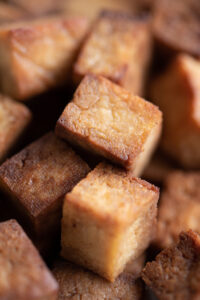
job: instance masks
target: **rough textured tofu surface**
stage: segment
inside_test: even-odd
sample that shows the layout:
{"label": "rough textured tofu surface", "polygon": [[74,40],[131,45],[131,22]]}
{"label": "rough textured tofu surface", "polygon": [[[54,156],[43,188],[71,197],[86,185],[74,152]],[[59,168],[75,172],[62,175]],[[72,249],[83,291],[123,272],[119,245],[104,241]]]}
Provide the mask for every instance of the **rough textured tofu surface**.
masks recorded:
{"label": "rough textured tofu surface", "polygon": [[[98,300],[107,299],[118,300],[116,299],[125,300],[137,300],[141,299],[141,282],[137,280],[138,276],[141,272],[144,261],[144,255],[135,261],[131,261],[123,273],[118,277],[114,283],[111,283],[99,276],[89,271],[63,260],[60,260],[56,262],[53,269],[53,273],[59,284],[59,300],[68,300],[73,299],[75,300],[79,299],[86,300]],[[129,271],[131,267],[132,272]]]}
{"label": "rough textured tofu surface", "polygon": [[45,17],[24,22],[1,26],[0,31],[0,73],[1,77],[0,84],[3,92],[19,100],[24,100],[30,97],[43,92],[53,87],[64,84],[70,76],[70,70],[79,47],[88,25],[87,19],[79,17],[72,17],[59,16],[55,17]]}
{"label": "rough textured tofu surface", "polygon": [[164,122],[162,145],[163,149],[175,159],[184,167],[189,168],[200,168],[200,102],[199,84],[200,78],[200,60],[195,59],[187,55],[178,55],[165,72],[152,83],[151,92],[151,96],[154,103],[156,103],[163,112]]}
{"label": "rough textured tofu surface", "polygon": [[200,235],[191,230],[189,232],[184,232],[180,235],[179,242],[173,246],[164,250],[157,256],[155,261],[147,263],[147,264],[143,271],[142,275],[143,279],[148,286],[152,289],[160,300],[196,300],[200,299],[200,284],[199,286],[200,278]]}
{"label": "rough textured tofu surface", "polygon": [[8,152],[20,136],[24,131],[29,123],[31,119],[31,113],[29,109],[24,105],[16,102],[6,96],[0,95],[0,159],[1,161],[5,158],[8,153]]}
{"label": "rough textured tofu surface", "polygon": [[0,298],[5,300],[9,299],[22,300],[57,300],[58,284],[42,260],[39,254],[23,230],[15,220],[10,220],[0,224]]}
{"label": "rough textured tofu surface", "polygon": [[151,46],[150,25],[147,19],[120,12],[112,11],[103,11],[100,15],[94,25],[90,34],[84,43],[74,67],[75,80],[81,80],[86,74],[91,73],[104,76],[113,81],[126,88],[136,95],[142,95],[146,75],[151,54]]}
{"label": "rough textured tofu surface", "polygon": [[177,242],[178,237],[181,231],[192,229],[195,231],[200,232],[200,172],[185,172],[177,171],[168,175],[165,181],[165,187],[161,196],[161,202],[159,207],[158,220],[158,231],[156,237],[155,243],[160,249],[170,246],[175,242]]}
{"label": "rough textured tofu surface", "polygon": [[157,143],[160,134],[162,123],[162,115],[158,108],[152,104],[138,97],[133,95],[123,88],[100,76],[92,75],[87,75],[81,82],[75,93],[72,101],[68,104],[57,122],[56,131],[57,135],[65,139],[86,149],[103,156],[133,172],[135,176],[139,176],[146,165]]}
{"label": "rough textured tofu surface", "polygon": [[104,163],[101,163],[69,193],[65,197],[62,222],[62,249],[61,254],[64,258],[81,265],[99,274],[110,281],[114,281],[117,276],[122,272],[126,264],[131,258],[135,259],[140,256],[147,247],[153,236],[156,222],[157,208],[157,203],[159,195],[158,189],[150,184],[140,179],[136,179],[125,171]]}
{"label": "rough textured tofu surface", "polygon": [[8,195],[11,201],[19,212],[22,221],[25,227],[30,233],[34,241],[41,251],[46,250],[54,243],[54,239],[60,236],[58,232],[60,225],[61,213],[61,209],[63,201],[63,196],[73,188],[89,171],[89,167],[67,144],[56,137],[53,133],[49,133],[33,143],[5,162],[0,168],[0,186]]}
{"label": "rough textured tofu surface", "polygon": [[200,20],[199,16],[200,12],[200,0],[178,0],[174,1],[166,0],[155,1],[153,24],[154,35],[157,41],[166,48],[170,50],[188,53],[192,55],[199,56],[200,54],[200,41],[199,37],[200,33]]}
{"label": "rough textured tofu surface", "polygon": [[2,3],[1,1],[0,6],[0,24],[3,23],[7,23],[15,21],[22,19],[26,16],[26,13],[22,10],[21,9],[14,6],[10,5],[6,3]]}

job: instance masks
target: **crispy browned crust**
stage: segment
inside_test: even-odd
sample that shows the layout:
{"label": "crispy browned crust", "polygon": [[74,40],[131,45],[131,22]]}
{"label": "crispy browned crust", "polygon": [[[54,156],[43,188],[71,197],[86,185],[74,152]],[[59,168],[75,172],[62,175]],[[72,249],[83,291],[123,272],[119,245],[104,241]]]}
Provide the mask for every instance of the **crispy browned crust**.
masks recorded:
{"label": "crispy browned crust", "polygon": [[62,260],[58,260],[55,264],[53,269],[53,273],[59,284],[59,300],[67,299],[71,299],[74,297],[79,297],[84,299],[93,300],[101,300],[105,298],[108,299],[133,300],[137,300],[141,299],[141,282],[137,280],[138,276],[141,271],[144,261],[144,257],[141,257],[135,261],[130,262],[131,268],[131,273],[129,269],[125,270],[116,280],[114,283],[111,283],[99,276],[91,272],[70,263]]}
{"label": "crispy browned crust", "polygon": [[[160,134],[162,123],[162,115],[158,108],[152,104],[138,97],[133,95],[124,89],[108,80],[103,77],[91,74],[84,77],[76,91],[73,99],[66,107],[56,124],[56,134],[69,141],[97,154],[101,155],[114,162],[123,166],[127,169],[133,171],[137,169],[140,155],[144,153],[149,156],[156,145]],[[145,150],[145,144],[150,136],[152,137],[150,149]],[[127,123],[131,129],[128,131]]]}
{"label": "crispy browned crust", "polygon": [[86,18],[76,17],[68,17],[60,15],[56,17],[42,17],[35,20],[31,20],[24,22],[1,26],[0,31],[0,63],[1,85],[2,91],[16,99],[23,100],[46,91],[56,86],[59,86],[66,82],[70,77],[72,65],[81,42],[86,32],[88,25]]}
{"label": "crispy browned crust", "polygon": [[38,299],[47,300],[57,300],[57,295],[58,287],[57,283],[42,260],[32,243],[26,235],[23,230],[15,220],[11,220],[6,222],[0,223],[0,263],[1,267],[0,274],[1,272],[0,281],[0,298],[3,299],[28,300],[26,299],[34,300]]}
{"label": "crispy browned crust", "polygon": [[193,58],[187,55],[178,55],[163,74],[152,82],[151,91],[151,98],[159,107],[163,113],[164,117],[164,123],[162,143],[163,149],[181,164],[184,168],[200,168],[200,153],[199,149],[200,145],[200,130],[199,105],[200,97],[198,92],[199,88],[200,72],[200,61]]}
{"label": "crispy browned crust", "polygon": [[149,27],[149,21],[147,18],[137,17],[126,13],[114,11],[103,11],[99,16],[94,25],[90,34],[84,43],[74,67],[74,77],[76,82],[79,82],[87,74],[92,73],[97,75],[101,75],[126,88],[137,95],[143,94],[143,88],[151,54],[151,39]]}
{"label": "crispy browned crust", "polygon": [[164,250],[157,256],[155,261],[147,263],[147,264],[142,273],[142,277],[146,284],[152,289],[160,300],[174,300],[178,299],[185,300],[195,300],[199,299],[200,295],[200,284],[199,286],[200,278],[200,235],[191,230],[187,231],[180,234],[179,242],[170,248]]}
{"label": "crispy browned crust", "polygon": [[154,34],[156,39],[161,45],[170,50],[174,52],[175,51],[188,53],[192,55],[200,56],[200,41],[199,37],[200,33],[200,20],[199,16],[200,12],[200,4],[199,0],[179,0],[171,2],[170,0],[161,0],[155,1],[154,16],[153,21],[154,19]]}
{"label": "crispy browned crust", "polygon": [[1,115],[0,124],[0,161],[1,161],[7,156],[8,152],[22,134],[27,127],[30,122],[32,116],[31,112],[25,105],[18,103],[7,97],[2,95],[0,95],[0,111]]}
{"label": "crispy browned crust", "polygon": [[199,232],[200,226],[200,172],[190,172],[186,173],[180,171],[176,171],[168,175],[165,181],[165,187],[161,196],[161,203],[159,208],[158,221],[158,230],[156,238],[155,243],[157,247],[162,249],[171,246],[175,242],[177,242],[180,232],[187,230],[190,228],[195,231]]}
{"label": "crispy browned crust", "polygon": [[56,234],[60,226],[61,210],[64,195],[72,189],[76,183],[84,177],[89,171],[89,167],[67,144],[56,137],[53,133],[49,133],[33,143],[17,154],[5,162],[0,168],[0,186],[8,195],[10,199],[17,209],[23,222],[26,222],[25,227],[29,229],[34,237],[34,241],[40,240],[41,245],[38,247],[45,248],[45,243],[53,240],[52,236]]}
{"label": "crispy browned crust", "polygon": [[125,171],[104,163],[100,163],[96,168],[87,175],[87,177],[78,183],[71,192],[66,195],[63,209],[62,228],[62,250],[61,255],[72,262],[77,263],[91,270],[112,282],[123,270],[130,258],[135,259],[147,248],[151,240],[154,236],[155,230],[157,211],[157,203],[159,196],[159,189],[140,179],[135,178]]}

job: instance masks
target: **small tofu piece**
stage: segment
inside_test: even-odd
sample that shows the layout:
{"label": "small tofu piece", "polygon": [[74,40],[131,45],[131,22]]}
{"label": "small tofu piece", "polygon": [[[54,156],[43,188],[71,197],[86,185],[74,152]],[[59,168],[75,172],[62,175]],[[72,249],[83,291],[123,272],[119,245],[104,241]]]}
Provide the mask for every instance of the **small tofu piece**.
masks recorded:
{"label": "small tofu piece", "polygon": [[45,17],[33,20],[26,21],[19,23],[14,23],[11,25],[4,25],[0,27],[0,79],[1,89],[4,93],[9,95],[18,100],[23,100],[46,91],[54,87],[64,84],[70,77],[70,71],[78,49],[87,29],[88,23],[85,18],[77,17],[72,17],[59,16],[55,17]]}
{"label": "small tofu piece", "polygon": [[92,73],[97,75],[101,75],[122,86],[137,95],[142,95],[147,71],[151,55],[151,39],[149,21],[139,17],[114,11],[103,11],[99,16],[90,34],[84,43],[74,67],[74,73],[76,81],[80,81],[86,74]]}
{"label": "small tofu piece", "polygon": [[200,61],[186,55],[178,55],[166,71],[159,77],[152,82],[151,91],[151,97],[153,102],[157,104],[163,113],[164,119],[164,123],[162,143],[162,148],[182,166],[186,168],[200,168],[200,150],[199,152],[200,144],[200,88],[199,84],[200,78]]}
{"label": "small tofu piece", "polygon": [[63,141],[59,139],[52,133],[49,133],[31,144],[5,162],[0,168],[0,187],[9,197],[10,201],[16,208],[16,212],[18,212],[20,221],[24,226],[27,231],[42,254],[46,254],[56,246],[60,235],[60,225],[63,200],[64,195],[72,189],[89,171],[88,165]]}
{"label": "small tofu piece", "polygon": [[61,240],[62,246],[61,255],[68,260],[78,264],[91,270],[112,282],[116,279],[119,274],[124,270],[125,266],[129,260],[138,258],[148,246],[152,238],[155,229],[157,210],[157,203],[159,196],[159,190],[155,187],[144,181],[135,178],[125,171],[104,163],[100,163],[88,176],[77,184],[71,193],[67,194],[64,201]]}
{"label": "small tofu piece", "polygon": [[56,129],[57,135],[69,141],[95,153],[105,157],[133,172],[135,176],[139,176],[148,162],[160,136],[162,124],[162,115],[157,107],[137,96],[134,96],[126,90],[108,80],[103,77],[90,74],[84,77],[76,91],[73,100],[68,104],[57,122]]}
{"label": "small tofu piece", "polygon": [[178,243],[169,248],[162,251],[156,258],[154,262],[148,262],[142,273],[142,277],[145,282],[155,293],[159,300],[165,300],[196,300],[200,299],[200,235],[191,230],[181,233],[179,239]]}
{"label": "small tofu piece", "polygon": [[162,46],[163,50],[167,51],[169,53],[173,54],[176,52],[182,52],[190,54],[196,56],[200,56],[200,41],[199,37],[200,33],[200,0],[178,0],[174,1],[168,0],[160,0],[155,2],[154,6],[153,27],[154,36],[159,46]]}
{"label": "small tofu piece", "polygon": [[12,5],[5,3],[0,2],[0,24],[5,23],[7,23],[15,21],[22,19],[28,15],[21,9]]}
{"label": "small tofu piece", "polygon": [[50,272],[41,258],[38,252],[24,232],[20,225],[14,220],[10,220],[5,222],[0,223],[0,295],[0,299],[27,300],[27,299],[34,300],[57,300],[58,285],[52,274]]}
{"label": "small tofu piece", "polygon": [[141,272],[144,261],[144,257],[141,257],[135,261],[131,261],[130,264],[133,271],[131,274],[129,269],[124,271],[112,284],[103,278],[91,272],[63,260],[58,260],[55,264],[53,269],[53,273],[59,284],[59,295],[58,300],[69,299],[78,299],[78,297],[84,300],[97,300],[108,299],[133,300],[137,300],[141,299],[141,282],[137,279],[139,274],[134,272],[135,266],[138,271],[138,265]]}
{"label": "small tofu piece", "polygon": [[185,231],[191,229],[195,231],[200,232],[200,172],[188,172],[176,171],[168,175],[165,182],[165,187],[161,196],[161,202],[159,207],[158,220],[158,230],[155,242],[154,242],[158,248],[162,249],[170,246],[178,240],[178,237],[181,231]]}
{"label": "small tofu piece", "polygon": [[32,115],[30,110],[24,105],[20,103],[18,103],[11,99],[7,97],[0,94],[0,161],[1,161],[7,156],[9,151],[11,148],[22,134],[30,122]]}

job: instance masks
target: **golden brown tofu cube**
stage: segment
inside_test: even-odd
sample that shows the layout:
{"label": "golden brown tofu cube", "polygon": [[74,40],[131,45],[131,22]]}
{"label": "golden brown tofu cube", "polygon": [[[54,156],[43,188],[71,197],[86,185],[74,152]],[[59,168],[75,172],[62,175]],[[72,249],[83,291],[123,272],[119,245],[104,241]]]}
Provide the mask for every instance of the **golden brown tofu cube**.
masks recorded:
{"label": "golden brown tofu cube", "polygon": [[157,188],[144,181],[135,178],[125,171],[104,163],[100,163],[95,169],[72,190],[72,192],[67,194],[64,201],[61,238],[62,248],[61,255],[66,259],[81,265],[91,270],[105,278],[113,282],[122,271],[129,260],[138,258],[148,246],[152,238],[155,229],[159,192]]}
{"label": "golden brown tofu cube", "polygon": [[51,132],[34,142],[5,162],[0,168],[0,186],[2,190],[6,192],[19,215],[20,222],[22,222],[25,228],[43,255],[52,249],[56,244],[59,234],[63,196],[73,188],[89,171],[89,167],[65,142],[60,140]]}
{"label": "golden brown tofu cube", "polygon": [[0,2],[0,24],[3,23],[7,23],[15,21],[22,19],[28,15],[21,9],[14,6],[10,5],[9,4]]}
{"label": "golden brown tofu cube", "polygon": [[74,95],[72,102],[68,104],[57,122],[56,133],[61,137],[86,149],[103,156],[133,172],[135,176],[139,176],[146,165],[156,145],[160,135],[161,130],[162,116],[157,107],[137,96],[134,96],[123,88],[100,76],[92,75],[87,75],[80,84]]}
{"label": "golden brown tofu cube", "polygon": [[162,145],[163,149],[185,168],[200,168],[200,150],[199,152],[200,144],[200,99],[199,95],[200,91],[200,87],[199,83],[200,79],[200,61],[186,55],[178,55],[168,69],[159,77],[153,81],[151,88],[151,95],[152,99],[159,107],[163,111],[164,123]]}
{"label": "golden brown tofu cube", "polygon": [[18,103],[7,97],[2,95],[0,95],[0,161],[1,161],[7,156],[9,151],[11,148],[22,134],[31,120],[31,113],[29,109],[24,105],[20,103]]}
{"label": "golden brown tofu cube", "polygon": [[30,97],[48,90],[56,86],[61,85],[70,77],[70,71],[77,51],[87,28],[87,22],[84,18],[57,16],[59,17],[44,17],[39,19],[8,25],[1,26],[0,31],[0,82],[2,91],[7,94],[19,100],[24,100]]}
{"label": "golden brown tofu cube", "polygon": [[142,277],[146,284],[151,288],[152,288],[159,300],[196,300],[200,299],[200,235],[191,230],[187,232],[183,232],[180,236],[178,243],[169,248],[164,250],[156,257],[155,261],[147,263],[147,264],[143,271]]}
{"label": "golden brown tofu cube", "polygon": [[59,284],[59,300],[66,299],[78,299],[79,296],[82,299],[93,300],[97,300],[108,299],[115,300],[113,299],[128,300],[137,300],[141,299],[141,282],[138,280],[136,280],[143,267],[144,257],[141,257],[135,261],[132,261],[128,264],[131,266],[132,272],[130,272],[128,265],[126,270],[116,279],[115,283],[110,283],[105,279],[91,272],[63,260],[56,261],[53,269],[53,273]]}
{"label": "golden brown tofu cube", "polygon": [[137,95],[142,95],[147,71],[151,54],[151,39],[148,21],[138,17],[120,12],[105,11],[100,14],[90,34],[84,43],[74,67],[75,80],[79,81],[87,74],[91,73],[103,76],[131,91],[133,93]]}
{"label": "golden brown tofu cube", "polygon": [[200,172],[185,172],[177,171],[170,174],[166,179],[165,183],[165,187],[161,196],[161,202],[158,213],[158,230],[156,238],[155,243],[160,249],[171,246],[175,242],[177,242],[178,237],[181,231],[192,229],[195,231],[200,232]]}
{"label": "golden brown tofu cube", "polygon": [[57,283],[41,258],[38,252],[35,248],[18,223],[14,219],[6,222],[0,223],[0,295],[0,299],[21,300],[57,300],[58,285]]}
{"label": "golden brown tofu cube", "polygon": [[166,49],[169,54],[174,54],[174,52],[182,52],[192,54],[190,55],[200,56],[200,41],[199,37],[200,33],[200,0],[178,0],[174,1],[168,0],[159,0],[154,2],[153,30],[155,38],[162,50],[166,53]]}

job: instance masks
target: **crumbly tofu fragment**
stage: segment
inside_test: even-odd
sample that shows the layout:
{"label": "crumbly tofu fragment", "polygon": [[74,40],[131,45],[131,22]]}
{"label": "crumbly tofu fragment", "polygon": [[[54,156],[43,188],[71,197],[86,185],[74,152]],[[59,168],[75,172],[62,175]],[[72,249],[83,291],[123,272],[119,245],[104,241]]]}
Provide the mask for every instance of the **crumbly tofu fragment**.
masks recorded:
{"label": "crumbly tofu fragment", "polygon": [[49,133],[31,144],[5,162],[0,168],[0,187],[8,196],[10,201],[16,208],[16,214],[18,213],[18,218],[32,238],[35,244],[44,255],[49,252],[55,246],[59,237],[62,206],[64,195],[72,189],[89,171],[89,167],[65,142],[60,140],[53,133]]}
{"label": "crumbly tofu fragment", "polygon": [[171,0],[159,0],[154,2],[153,28],[154,36],[158,44],[165,53],[167,52],[173,54],[176,52],[182,52],[197,56],[200,56],[200,41],[199,37],[200,33],[200,0],[177,0],[172,2]]}
{"label": "crumbly tofu fragment", "polygon": [[137,95],[142,95],[151,54],[151,43],[150,24],[148,20],[143,17],[134,16],[129,14],[123,14],[122,12],[110,11],[103,11],[99,16],[92,29],[81,50],[74,67],[74,76],[76,81],[80,81],[85,75],[91,73],[103,76],[131,91],[133,93]]}
{"label": "crumbly tofu fragment", "polygon": [[[144,260],[144,256],[143,256],[134,261],[131,261],[123,273],[116,279],[114,283],[110,283],[105,279],[89,271],[63,260],[59,260],[54,264],[53,273],[59,284],[59,295],[58,300],[68,299],[68,300],[72,299],[95,300],[109,299],[132,300],[137,300],[141,299],[141,294],[142,290],[140,281],[136,280],[143,267]],[[130,267],[133,270],[130,273]]]}
{"label": "crumbly tofu fragment", "polygon": [[177,242],[180,232],[186,230],[191,229],[200,233],[200,172],[189,172],[175,171],[168,175],[165,182],[165,187],[161,196],[161,202],[159,207],[158,216],[158,231],[156,237],[155,243],[158,248],[162,249],[170,246],[174,243]]}
{"label": "crumbly tofu fragment", "polygon": [[23,10],[14,6],[10,5],[9,4],[0,2],[0,24],[5,23],[7,23],[19,20],[25,18],[27,15]]}
{"label": "crumbly tofu fragment", "polygon": [[181,233],[178,243],[169,248],[162,251],[156,258],[154,262],[148,262],[142,273],[142,277],[145,282],[155,293],[159,300],[179,300],[177,299],[185,300],[196,300],[200,299],[200,284],[199,286],[200,278],[200,235],[191,230],[186,232]]}
{"label": "crumbly tofu fragment", "polygon": [[11,24],[13,25],[4,25],[0,27],[0,81],[1,89],[4,93],[9,95],[18,100],[23,100],[46,91],[56,86],[61,85],[70,78],[70,71],[78,49],[87,29],[88,23],[85,18],[77,17],[72,17],[59,16],[55,17],[42,17],[37,19]]}
{"label": "crumbly tofu fragment", "polygon": [[157,104],[163,113],[164,121],[162,144],[163,149],[185,168],[200,168],[200,150],[199,152],[200,144],[200,87],[199,83],[200,79],[200,61],[189,56],[181,54],[177,56],[167,70],[159,77],[152,82],[151,91],[151,95],[153,102]]}
{"label": "crumbly tofu fragment", "polygon": [[0,295],[0,299],[31,300],[57,300],[58,285],[52,274],[50,272],[41,258],[38,252],[24,232],[20,225],[14,220],[10,220],[5,222],[0,223]]}
{"label": "crumbly tofu fragment", "polygon": [[30,122],[31,118],[32,115],[30,110],[24,105],[20,103],[18,103],[11,99],[5,96],[0,94],[0,161],[1,161],[7,156],[9,151],[27,127]]}
{"label": "crumbly tofu fragment", "polygon": [[125,266],[130,259],[135,259],[141,255],[148,246],[154,234],[157,211],[157,204],[159,193],[157,188],[144,181],[135,178],[125,171],[104,163],[100,163],[88,176],[75,186],[71,193],[67,194],[64,201],[61,238],[62,248],[61,254],[64,258],[87,268],[91,270],[112,282],[116,279],[119,274],[124,270]]}
{"label": "crumbly tofu fragment", "polygon": [[134,96],[126,90],[121,87],[102,77],[90,74],[84,77],[76,91],[73,99],[66,107],[59,119],[56,126],[56,131],[57,135],[69,141],[95,153],[101,155],[133,172],[135,176],[139,176],[149,160],[153,151],[157,144],[160,135],[162,123],[162,115],[157,107],[137,96]]}

